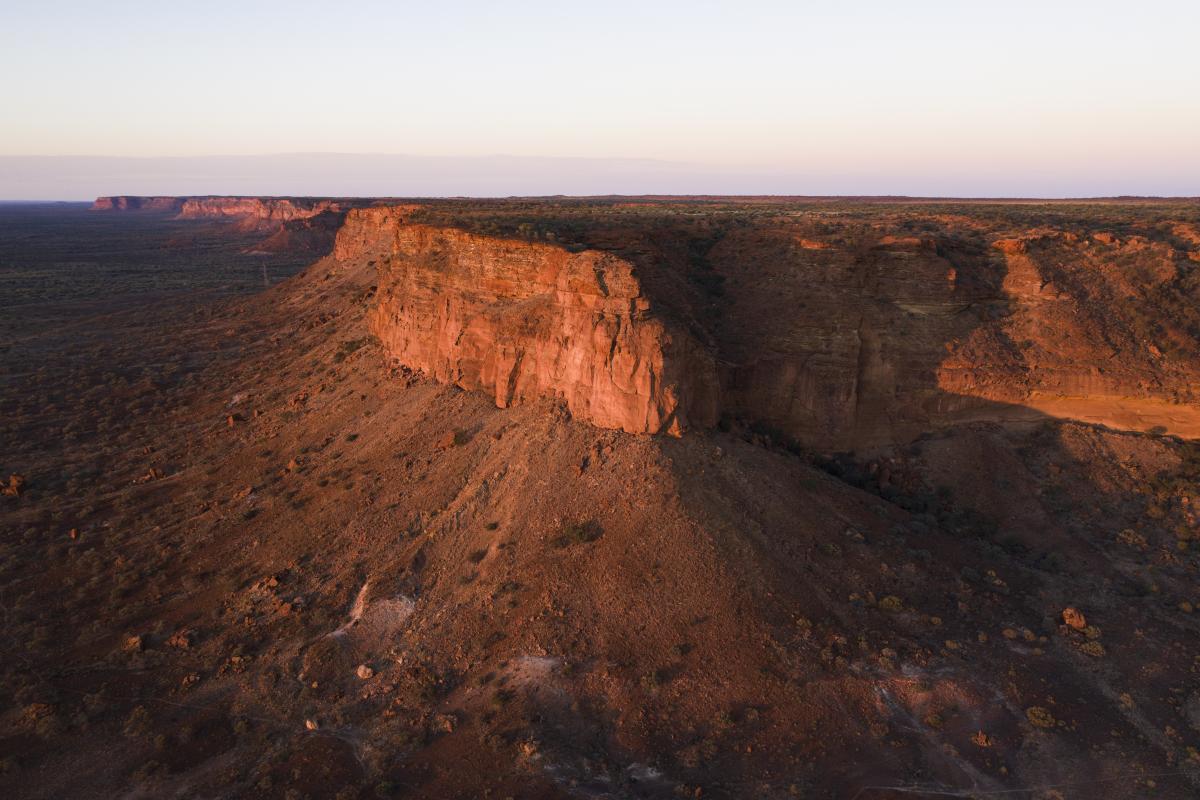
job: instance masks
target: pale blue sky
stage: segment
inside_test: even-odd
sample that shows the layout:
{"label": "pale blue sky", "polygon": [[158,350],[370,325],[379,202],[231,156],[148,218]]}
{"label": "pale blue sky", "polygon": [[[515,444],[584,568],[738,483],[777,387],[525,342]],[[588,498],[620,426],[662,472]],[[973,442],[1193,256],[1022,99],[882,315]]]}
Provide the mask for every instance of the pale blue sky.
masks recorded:
{"label": "pale blue sky", "polygon": [[[800,193],[1017,194],[1200,194],[1200,4],[1197,0],[945,2],[939,0],[832,2],[562,2],[273,2],[20,2],[4,0],[0,35],[0,155],[200,156],[323,152],[451,157],[512,156],[656,159],[678,163],[727,192],[718,176],[738,175],[738,191],[764,190]],[[643,186],[622,173],[610,191],[683,191],[674,167]],[[0,171],[0,198],[16,192]],[[538,177],[554,187],[554,167],[549,170]]]}

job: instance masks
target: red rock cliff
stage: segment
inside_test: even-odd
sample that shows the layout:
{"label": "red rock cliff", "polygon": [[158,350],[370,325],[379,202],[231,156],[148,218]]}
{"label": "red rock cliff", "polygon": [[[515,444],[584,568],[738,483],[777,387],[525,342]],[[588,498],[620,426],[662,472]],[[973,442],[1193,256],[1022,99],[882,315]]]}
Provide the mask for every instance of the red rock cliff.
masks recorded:
{"label": "red rock cliff", "polygon": [[184,199],[178,217],[182,219],[235,219],[247,226],[265,227],[315,217],[326,212],[339,212],[345,209],[339,201],[323,199],[258,198],[248,197],[198,197]]}
{"label": "red rock cliff", "polygon": [[352,210],[337,238],[335,258],[376,260],[381,280],[372,328],[396,358],[448,382],[489,392],[501,407],[537,395],[560,396],[577,415],[603,426],[638,432],[679,432],[727,416],[766,427],[805,444],[825,449],[857,449],[910,440],[937,427],[971,421],[1011,422],[1059,416],[1143,431],[1160,426],[1182,435],[1200,435],[1200,414],[1195,389],[1200,377],[1194,357],[1200,314],[1187,306],[1190,257],[1165,242],[1100,235],[1090,241],[1056,231],[1031,231],[1014,238],[935,233],[915,237],[881,223],[871,229],[831,227],[823,234],[774,225],[735,227],[707,252],[707,262],[724,280],[717,316],[703,317],[678,264],[679,241],[613,244],[629,258],[606,250],[569,251],[555,245],[486,236],[405,221],[413,206]]}
{"label": "red rock cliff", "polygon": [[164,196],[104,196],[96,198],[90,210],[99,211],[145,211],[178,212],[183,206],[184,202],[183,198]]}
{"label": "red rock cliff", "polygon": [[406,223],[404,207],[351,210],[335,244],[336,260],[371,259],[379,269],[378,300],[371,317],[371,328],[391,354],[405,364],[463,388],[487,392],[501,408],[534,397],[560,397],[575,416],[601,426],[637,433],[680,433],[689,427],[714,425],[717,413],[715,365],[711,356],[676,325],[658,315],[628,261],[600,251],[570,252],[560,247],[475,235],[460,230]]}

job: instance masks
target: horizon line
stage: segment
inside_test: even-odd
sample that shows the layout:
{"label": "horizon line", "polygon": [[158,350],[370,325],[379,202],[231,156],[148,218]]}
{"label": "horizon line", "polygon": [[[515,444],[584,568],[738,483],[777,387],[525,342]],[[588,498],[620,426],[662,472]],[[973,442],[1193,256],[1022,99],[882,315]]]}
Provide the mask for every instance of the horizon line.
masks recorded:
{"label": "horizon line", "polygon": [[313,194],[233,193],[125,193],[103,194],[80,198],[32,199],[9,198],[0,200],[0,204],[74,204],[93,203],[99,198],[120,197],[152,198],[159,197],[181,199],[204,198],[305,199],[417,201],[428,200],[614,200],[679,201],[717,201],[730,199],[772,201],[805,201],[810,202],[835,201],[942,202],[999,203],[1128,202],[1147,201],[1200,202],[1200,195],[1159,195],[1145,194],[1057,196],[1017,195],[979,195],[829,194],[698,193],[576,194],[485,195],[457,194],[431,195]]}
{"label": "horizon line", "polygon": [[105,195],[162,196],[485,198],[549,197],[772,198],[891,198],[916,200],[1129,200],[1191,198],[1200,195],[1200,177],[1164,176],[1155,171],[1136,173],[1070,169],[1045,171],[1030,164],[1002,170],[997,166],[953,170],[953,159],[942,164],[845,165],[783,162],[776,164],[663,160],[658,158],[558,155],[428,155],[307,151],[284,153],[224,155],[0,155],[0,197],[11,200],[82,201]]}

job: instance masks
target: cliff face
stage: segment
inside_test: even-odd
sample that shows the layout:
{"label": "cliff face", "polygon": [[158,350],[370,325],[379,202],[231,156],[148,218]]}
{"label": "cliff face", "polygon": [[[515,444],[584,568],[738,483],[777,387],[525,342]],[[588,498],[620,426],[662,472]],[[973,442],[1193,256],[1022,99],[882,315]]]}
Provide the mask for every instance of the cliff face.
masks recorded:
{"label": "cliff face", "polygon": [[304,252],[319,256],[329,253],[348,207],[370,203],[366,200],[315,198],[195,197],[157,197],[115,196],[96,198],[92,210],[125,212],[138,211],[174,212],[179,220],[213,220],[231,224],[232,229],[240,233],[262,234],[265,238],[248,249],[249,252],[265,253]]}
{"label": "cliff face", "polygon": [[329,214],[341,214],[351,206],[364,204],[368,201],[342,200],[323,198],[200,197],[131,196],[106,196],[95,199],[91,210],[104,211],[174,211],[179,219],[215,219],[236,221],[245,229],[277,229],[285,224],[310,219]]}
{"label": "cliff face", "polygon": [[257,227],[277,227],[290,222],[312,218],[328,212],[344,212],[344,205],[338,201],[325,199],[304,200],[284,198],[204,197],[185,199],[180,209],[179,219],[236,219],[244,228]]}
{"label": "cliff face", "polygon": [[1188,254],[1163,241],[1043,230],[1018,236],[900,235],[884,227],[848,238],[840,231],[821,239],[799,238],[785,228],[739,231],[725,237],[709,255],[725,281],[724,305],[716,339],[724,365],[722,410],[778,430],[807,444],[836,448],[903,442],[943,425],[972,420],[1011,421],[1060,416],[1142,431],[1159,426],[1183,435],[1200,436],[1198,347],[1197,289]]}
{"label": "cliff face", "polygon": [[[562,396],[577,415],[604,426],[639,432],[678,431],[728,418],[767,428],[811,447],[851,450],[905,442],[938,427],[970,421],[1013,422],[1061,416],[1143,431],[1159,426],[1183,435],[1200,435],[1200,415],[1193,386],[1200,385],[1196,343],[1200,326],[1188,252],[1143,237],[1081,236],[1045,229],[1013,235],[945,229],[914,235],[888,223],[801,231],[779,224],[739,226],[706,240],[703,255],[685,240],[659,233],[624,240],[607,230],[605,249],[573,253],[552,244],[475,235],[453,227],[408,224],[411,207],[352,211],[337,240],[336,257],[377,260],[381,287],[372,327],[397,359],[466,388],[486,390],[501,407],[534,395]],[[708,297],[697,285],[721,288]]]}
{"label": "cliff face", "polygon": [[366,258],[377,261],[379,272],[378,301],[370,320],[371,329],[395,358],[442,380],[489,394],[501,408],[540,395],[561,398],[575,416],[602,426],[638,433],[680,433],[691,426],[713,426],[717,418],[715,365],[710,355],[678,327],[656,314],[629,262],[598,250],[573,253],[559,247],[474,235],[460,230],[405,223],[402,209],[352,210],[338,238],[334,256],[343,261]]}
{"label": "cliff face", "polygon": [[839,235],[799,237],[787,228],[738,230],[724,237],[708,256],[725,281],[717,342],[725,368],[723,402],[726,412],[814,446],[843,448],[913,436],[976,404],[939,388],[936,375],[948,344],[978,322],[972,308],[981,309],[996,295],[995,279],[985,274],[961,280],[952,263],[938,253],[938,242],[929,238],[869,235],[855,241],[843,240]]}
{"label": "cliff face", "polygon": [[96,198],[90,210],[97,211],[142,211],[177,212],[183,207],[184,199],[176,197],[158,196],[147,197],[137,196],[104,196]]}
{"label": "cliff face", "polygon": [[1200,437],[1200,304],[1200,277],[1193,268],[1198,254],[1193,243],[1099,231],[1088,234],[1065,231],[1039,231],[993,242],[1003,258],[1003,290],[1011,311],[993,325],[1013,345],[1027,377],[1015,401],[1046,413],[1140,430],[1158,427],[1188,437]]}

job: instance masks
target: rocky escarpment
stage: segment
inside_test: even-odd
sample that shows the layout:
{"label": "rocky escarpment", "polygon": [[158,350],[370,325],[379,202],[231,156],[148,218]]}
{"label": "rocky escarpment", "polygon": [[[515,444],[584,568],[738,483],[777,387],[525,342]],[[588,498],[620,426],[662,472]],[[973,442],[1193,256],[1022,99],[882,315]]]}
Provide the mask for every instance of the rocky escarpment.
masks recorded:
{"label": "rocky escarpment", "polygon": [[644,230],[615,226],[609,217],[591,238],[601,246],[574,253],[546,242],[468,233],[458,227],[407,224],[410,208],[354,212],[338,237],[339,258],[373,253],[380,267],[380,301],[374,329],[399,360],[466,387],[485,389],[503,406],[534,394],[563,395],[578,414],[602,425],[636,431],[677,430],[728,418],[822,449],[859,449],[906,442],[938,427],[976,421],[1013,423],[1059,416],[1136,430],[1164,429],[1184,435],[1200,435],[1198,331],[1191,252],[1167,242],[1103,234],[1087,237],[1060,231],[964,230],[959,219],[914,235],[911,220],[881,217],[870,224],[742,224],[697,235],[677,226]]}
{"label": "rocky escarpment", "polygon": [[404,208],[352,210],[338,238],[334,253],[338,260],[371,259],[379,268],[378,300],[370,319],[371,328],[392,355],[405,364],[463,388],[484,391],[501,407],[536,397],[559,397],[574,415],[600,426],[638,433],[680,433],[692,426],[711,426],[717,419],[715,366],[711,356],[677,325],[658,315],[629,262],[600,251],[572,252],[557,246],[481,236],[459,230],[407,223]]}
{"label": "rocky escarpment", "polygon": [[[335,259],[375,261],[380,289],[372,327],[396,358],[451,383],[488,392],[501,407],[537,396],[558,396],[579,416],[599,425],[637,432],[677,432],[723,420],[767,430],[804,445],[828,450],[859,449],[906,442],[939,427],[973,421],[1012,423],[1054,417],[1200,437],[1200,273],[1200,234],[1194,221],[1150,219],[1115,232],[1095,225],[1085,210],[1058,227],[969,210],[950,216],[901,209],[824,213],[680,216],[678,205],[590,206],[567,218],[561,204],[494,201],[388,205],[366,200],[210,197],[182,199],[180,218],[234,220],[238,229],[269,233],[254,250],[335,251]],[[150,206],[163,198],[110,198],[113,210]]]}
{"label": "rocky escarpment", "polygon": [[844,448],[903,442],[940,426],[974,420],[1006,422],[1060,416],[1144,431],[1159,426],[1184,435],[1200,436],[1200,414],[1194,387],[1200,384],[1200,318],[1195,311],[1196,287],[1187,255],[1166,242],[1045,230],[1014,236],[942,230],[915,236],[882,222],[867,230],[836,227],[803,235],[785,225],[737,230],[724,237],[708,254],[712,266],[724,278],[722,321],[715,336],[723,365],[723,410],[814,446]]}
{"label": "rocky escarpment", "polygon": [[165,196],[104,196],[96,198],[90,210],[97,211],[149,211],[178,213],[184,205],[184,198]]}
{"label": "rocky escarpment", "polygon": [[[849,238],[841,231],[800,233],[784,226],[731,231],[708,252],[708,261],[723,280],[722,309],[715,337],[723,366],[723,409],[727,414],[813,446],[840,449],[913,438],[921,432],[980,411],[992,404],[939,386],[938,373],[949,346],[979,324],[999,302],[998,276],[988,268],[986,254],[971,250],[949,251],[949,245],[928,237],[865,233]],[[988,375],[1001,383],[1011,377],[997,375],[1003,364]]]}
{"label": "rocky escarpment", "polygon": [[154,197],[117,196],[97,198],[92,207],[96,211],[152,211],[175,212],[175,219],[213,221],[229,224],[235,232],[260,234],[266,237],[247,249],[249,253],[309,253],[322,256],[330,252],[337,232],[348,208],[370,204],[368,200],[319,198],[205,197]]}
{"label": "rocky escarpment", "polygon": [[[1083,235],[1072,231],[1044,230],[993,240],[990,247],[1000,260],[998,268],[1006,313],[980,325],[954,347],[940,367],[940,386],[967,394],[995,397],[1049,414],[1141,430],[1159,427],[1186,436],[1200,436],[1200,409],[1196,387],[1200,386],[1200,278],[1193,269],[1194,251],[1140,235],[1118,236],[1105,230]],[[986,358],[998,348],[985,346],[989,340],[1005,343],[1004,357]],[[988,374],[1013,375],[1018,380],[983,382]]]}
{"label": "rocky escarpment", "polygon": [[202,219],[234,221],[243,229],[277,230],[286,224],[336,214],[340,224],[340,215],[350,208],[368,204],[372,201],[357,199],[215,196],[101,196],[93,202],[92,211],[175,211],[178,219]]}
{"label": "rocky escarpment", "polygon": [[276,228],[290,222],[313,218],[326,213],[342,213],[349,207],[344,201],[328,199],[261,198],[251,197],[194,197],[184,199],[179,214],[179,219],[218,219],[237,220],[244,228]]}

